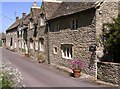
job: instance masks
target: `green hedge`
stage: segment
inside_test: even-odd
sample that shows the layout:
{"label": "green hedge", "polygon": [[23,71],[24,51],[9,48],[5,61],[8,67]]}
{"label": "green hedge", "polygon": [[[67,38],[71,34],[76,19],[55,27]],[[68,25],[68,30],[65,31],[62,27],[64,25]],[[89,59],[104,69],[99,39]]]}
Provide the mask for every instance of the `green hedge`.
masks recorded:
{"label": "green hedge", "polygon": [[0,47],[2,47],[2,40],[0,40]]}

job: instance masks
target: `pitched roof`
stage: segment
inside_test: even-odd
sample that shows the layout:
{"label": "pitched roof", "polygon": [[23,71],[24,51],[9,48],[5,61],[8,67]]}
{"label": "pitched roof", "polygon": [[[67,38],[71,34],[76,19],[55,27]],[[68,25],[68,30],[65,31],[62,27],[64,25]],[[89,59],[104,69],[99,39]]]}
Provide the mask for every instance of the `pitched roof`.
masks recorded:
{"label": "pitched roof", "polygon": [[5,31],[8,31],[18,26],[20,22],[21,19],[17,20]]}
{"label": "pitched roof", "polygon": [[6,34],[4,33],[0,33],[0,40],[6,39]]}
{"label": "pitched roof", "polygon": [[61,3],[49,2],[43,2],[43,6],[45,11],[46,17],[46,19],[50,19],[52,16],[57,10],[57,9]]}
{"label": "pitched roof", "polygon": [[30,16],[30,12],[29,14],[27,14],[23,20],[24,20],[23,23],[24,25],[28,25]]}
{"label": "pitched roof", "polygon": [[64,2],[60,3],[50,2],[45,2],[44,4],[44,8],[46,13],[46,17],[49,21],[49,19],[53,19],[59,17],[68,15],[76,13],[82,11],[95,7],[95,6],[94,2]]}

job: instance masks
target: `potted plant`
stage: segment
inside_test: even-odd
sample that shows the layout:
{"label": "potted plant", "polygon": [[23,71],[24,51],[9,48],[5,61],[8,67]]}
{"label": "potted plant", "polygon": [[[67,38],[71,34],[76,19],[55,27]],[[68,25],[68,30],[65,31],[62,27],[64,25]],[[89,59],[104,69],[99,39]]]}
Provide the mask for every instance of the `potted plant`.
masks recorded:
{"label": "potted plant", "polygon": [[37,56],[37,58],[40,64],[41,63],[45,62],[45,60],[44,53],[39,53]]}
{"label": "potted plant", "polygon": [[85,62],[79,59],[73,59],[70,64],[70,68],[73,70],[74,77],[77,78],[81,76],[81,71],[85,66]]}
{"label": "potted plant", "polygon": [[25,58],[28,57],[29,57],[29,55],[28,50],[26,50],[24,49]]}

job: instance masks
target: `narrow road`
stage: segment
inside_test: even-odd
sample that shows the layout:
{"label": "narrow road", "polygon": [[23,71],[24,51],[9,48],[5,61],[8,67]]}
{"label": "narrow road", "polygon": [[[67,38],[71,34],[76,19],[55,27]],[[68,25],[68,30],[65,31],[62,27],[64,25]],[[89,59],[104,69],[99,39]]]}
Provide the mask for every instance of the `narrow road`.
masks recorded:
{"label": "narrow road", "polygon": [[101,85],[93,82],[87,81],[83,79],[79,78],[78,79],[70,77],[67,73],[64,72],[52,67],[49,65],[40,64],[36,62],[29,58],[25,59],[26,58],[22,56],[17,53],[8,51],[9,50],[3,49],[0,48],[1,51],[2,49],[2,59],[5,61],[9,61],[11,63],[12,67],[18,68],[18,70],[22,73],[23,77],[23,79],[21,83],[25,85],[27,87],[101,87],[106,85]]}

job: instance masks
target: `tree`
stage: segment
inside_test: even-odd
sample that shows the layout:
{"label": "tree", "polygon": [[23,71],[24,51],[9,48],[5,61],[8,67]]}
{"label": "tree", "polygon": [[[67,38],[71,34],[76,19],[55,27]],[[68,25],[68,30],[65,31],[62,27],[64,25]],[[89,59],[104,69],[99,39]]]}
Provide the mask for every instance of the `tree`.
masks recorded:
{"label": "tree", "polygon": [[106,52],[112,56],[113,57],[113,61],[116,62],[120,63],[120,13],[117,18],[113,18],[113,23],[106,23],[105,25],[106,29],[105,27],[103,34],[104,40],[103,44],[104,42],[104,45]]}

